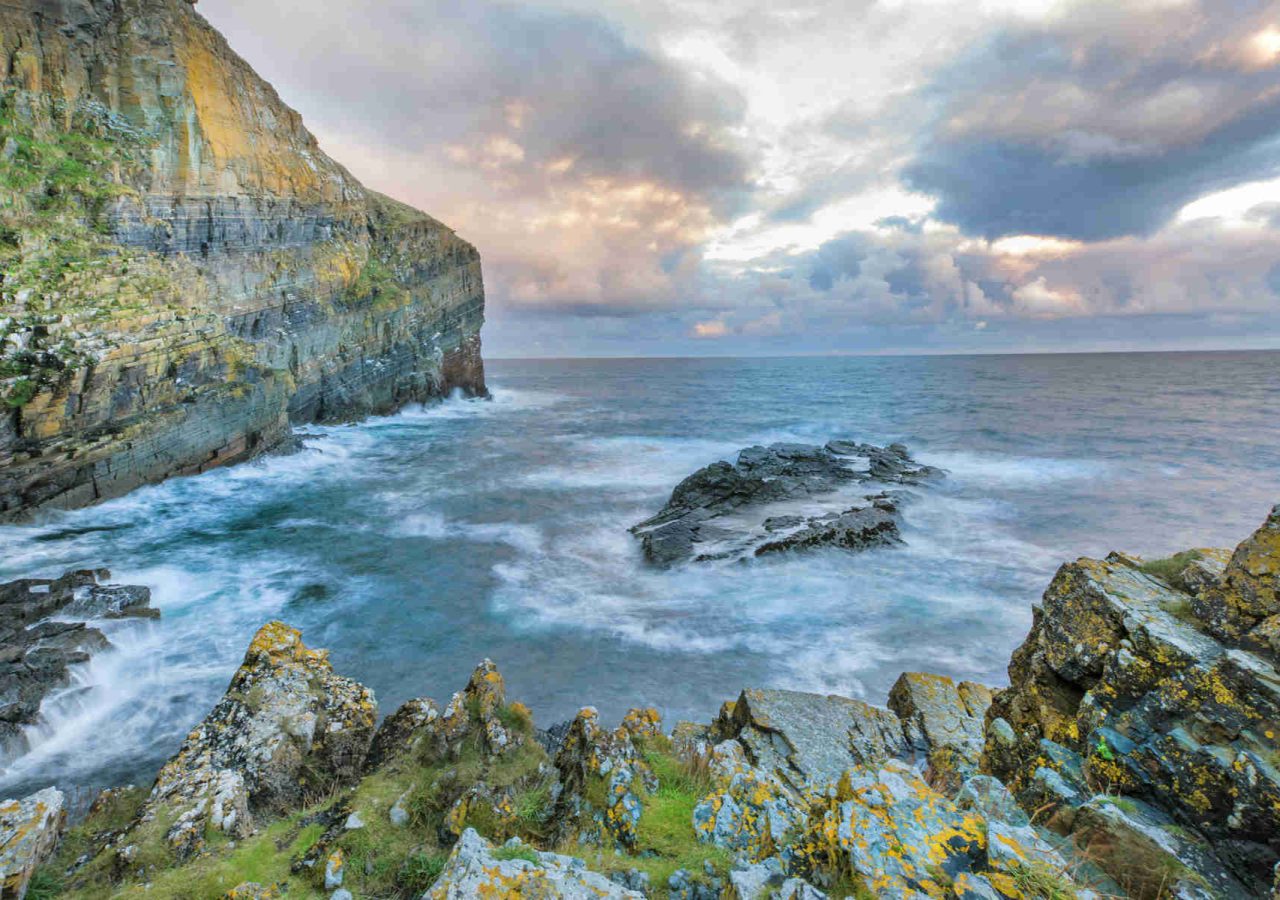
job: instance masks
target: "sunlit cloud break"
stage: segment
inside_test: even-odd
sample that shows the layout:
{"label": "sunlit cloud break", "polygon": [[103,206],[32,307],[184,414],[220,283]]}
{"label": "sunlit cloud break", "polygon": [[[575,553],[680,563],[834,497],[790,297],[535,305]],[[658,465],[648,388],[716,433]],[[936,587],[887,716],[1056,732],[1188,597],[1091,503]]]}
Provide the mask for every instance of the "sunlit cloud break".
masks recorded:
{"label": "sunlit cloud break", "polygon": [[426,209],[475,243],[484,257],[490,314],[485,339],[492,355],[971,351],[1119,347],[1280,346],[1280,3],[1195,0],[1054,0],[963,3],[958,0],[618,2],[393,2],[368,6],[206,0],[199,7],[301,112],[324,145],[370,185]]}

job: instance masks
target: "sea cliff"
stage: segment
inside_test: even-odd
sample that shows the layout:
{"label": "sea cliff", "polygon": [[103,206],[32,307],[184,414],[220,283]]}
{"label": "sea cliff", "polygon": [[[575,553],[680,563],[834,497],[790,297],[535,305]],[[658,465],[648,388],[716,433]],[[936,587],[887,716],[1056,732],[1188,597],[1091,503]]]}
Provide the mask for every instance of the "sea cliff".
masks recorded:
{"label": "sea cliff", "polygon": [[458,390],[485,394],[480,342],[484,297],[479,254],[435,219],[367,189],[322,151],[301,120],[185,0],[13,0],[0,10],[0,520],[47,507],[75,507],[120,495],[140,485],[242,460],[287,442],[292,423],[348,420]]}
{"label": "sea cliff", "polygon": [[927,673],[905,673],[881,708],[855,699],[774,689],[746,689],[709,722],[664,726],[657,709],[635,707],[612,729],[588,706],[572,720],[541,730],[527,707],[509,697],[496,664],[485,659],[448,703],[414,699],[380,722],[373,692],[333,670],[324,651],[309,649],[297,631],[277,621],[260,629],[223,698],[186,739],[150,788],[104,791],[83,823],[61,837],[63,796],[53,788],[0,805],[0,876],[16,897],[31,884],[45,897],[258,898],[515,897],[819,900],[824,897],[1002,900],[1127,897],[1203,899],[1280,896],[1280,678],[1275,634],[1280,618],[1280,507],[1234,551],[1203,549],[1152,562],[1121,554],[1066,563],[1048,587],[1027,640],[1013,655],[1003,691]]}

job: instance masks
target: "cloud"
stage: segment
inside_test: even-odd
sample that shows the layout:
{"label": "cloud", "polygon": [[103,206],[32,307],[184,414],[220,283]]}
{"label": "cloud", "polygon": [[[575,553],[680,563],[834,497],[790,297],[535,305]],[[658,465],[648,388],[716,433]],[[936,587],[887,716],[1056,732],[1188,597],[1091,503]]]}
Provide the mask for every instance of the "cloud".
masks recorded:
{"label": "cloud", "polygon": [[378,4],[202,0],[200,8],[308,120],[327,150],[370,185],[430,211],[478,245],[485,263],[490,346],[509,355],[766,352],[1045,347],[1109,340],[1280,340],[1280,179],[1280,136],[1280,3],[1251,0],[929,0],[696,0],[531,0],[393,0]]}
{"label": "cloud", "polygon": [[327,149],[369,184],[432,212],[481,247],[493,311],[534,306],[553,313],[572,308],[587,311],[654,309],[677,304],[709,233],[743,207],[750,187],[747,156],[736,129],[743,118],[743,97],[725,84],[677,65],[657,51],[629,42],[608,20],[583,12],[485,0],[398,0],[376,4],[317,4],[293,0],[270,4],[238,0],[213,0],[201,6],[306,115]]}
{"label": "cloud", "polygon": [[909,186],[940,198],[935,216],[986,238],[1028,233],[1094,240],[1155,232],[1198,196],[1245,181],[1280,175],[1280,85],[1276,61],[1262,61],[1255,46],[1280,13],[1280,4],[1233,2],[1155,4],[1131,2],[1081,3],[1075,13],[1055,21],[1007,26],[943,68],[925,93],[934,114],[902,176]]}

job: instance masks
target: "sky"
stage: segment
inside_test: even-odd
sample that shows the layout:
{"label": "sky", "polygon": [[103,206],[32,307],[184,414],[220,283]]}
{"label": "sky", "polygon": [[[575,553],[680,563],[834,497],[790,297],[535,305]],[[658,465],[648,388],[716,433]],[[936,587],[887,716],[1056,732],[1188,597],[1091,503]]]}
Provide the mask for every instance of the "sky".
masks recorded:
{"label": "sky", "polygon": [[202,0],[198,8],[303,117],[326,151],[370,186],[432,213],[480,248],[487,291],[486,354],[494,357],[996,352],[1280,347],[1280,0],[534,0],[384,0],[372,4],[324,0]]}

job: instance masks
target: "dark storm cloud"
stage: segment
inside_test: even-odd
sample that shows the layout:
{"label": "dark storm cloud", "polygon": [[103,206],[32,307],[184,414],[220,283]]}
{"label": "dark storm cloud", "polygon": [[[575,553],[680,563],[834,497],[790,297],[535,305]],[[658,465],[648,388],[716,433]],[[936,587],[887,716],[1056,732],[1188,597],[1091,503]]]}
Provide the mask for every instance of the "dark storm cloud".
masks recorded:
{"label": "dark storm cloud", "polygon": [[1212,191],[1280,174],[1280,79],[1274,66],[1260,63],[1251,39],[1276,19],[1280,4],[1214,2],[1160,9],[1119,2],[1112,18],[1107,7],[1096,6],[1097,18],[1075,16],[1032,29],[1006,30],[942,69],[925,95],[936,111],[902,177],[907,186],[938,197],[936,216],[977,235],[1043,234],[1090,240],[1156,232],[1185,204]]}

